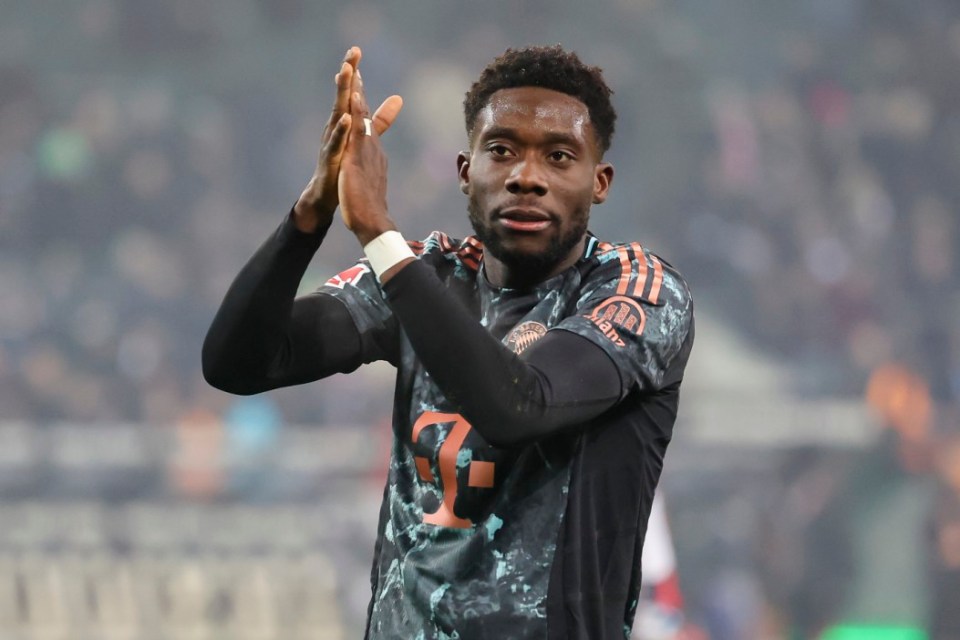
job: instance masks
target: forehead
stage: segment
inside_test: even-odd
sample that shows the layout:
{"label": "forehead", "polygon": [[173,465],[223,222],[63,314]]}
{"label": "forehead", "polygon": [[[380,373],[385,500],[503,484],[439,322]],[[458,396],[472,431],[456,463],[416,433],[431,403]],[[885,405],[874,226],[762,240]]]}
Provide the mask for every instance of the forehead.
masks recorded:
{"label": "forehead", "polygon": [[584,144],[595,143],[595,136],[586,105],[575,97],[553,90],[540,87],[517,87],[495,91],[478,115],[474,130],[475,139],[479,139],[488,131],[506,129],[527,135],[563,134],[579,140]]}

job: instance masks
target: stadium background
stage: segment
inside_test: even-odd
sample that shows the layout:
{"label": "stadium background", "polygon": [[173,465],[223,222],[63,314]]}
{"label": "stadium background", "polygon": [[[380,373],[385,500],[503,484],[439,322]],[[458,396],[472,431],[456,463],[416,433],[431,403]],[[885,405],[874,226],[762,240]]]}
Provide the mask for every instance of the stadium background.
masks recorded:
{"label": "stadium background", "polygon": [[[469,231],[452,161],[464,142],[460,104],[464,90],[492,56],[511,45],[560,42],[606,70],[621,118],[610,157],[618,171],[609,203],[595,209],[592,228],[600,237],[637,239],[664,255],[688,277],[698,303],[698,338],[664,482],[689,616],[717,640],[814,637],[923,638],[936,610],[960,612],[960,310],[957,206],[960,202],[960,7],[954,0],[618,0],[594,5],[578,1],[338,3],[291,0],[70,0],[56,4],[3,0],[0,17],[0,638],[356,638],[361,630],[387,441],[392,380],[390,367],[373,367],[325,383],[245,399],[208,389],[199,375],[199,344],[231,277],[293,202],[311,172],[338,62],[350,43],[364,48],[364,77],[373,101],[400,92],[407,105],[388,137],[392,214],[410,238],[441,228],[459,236]],[[310,289],[358,257],[357,242],[339,227],[331,232],[303,287]]]}

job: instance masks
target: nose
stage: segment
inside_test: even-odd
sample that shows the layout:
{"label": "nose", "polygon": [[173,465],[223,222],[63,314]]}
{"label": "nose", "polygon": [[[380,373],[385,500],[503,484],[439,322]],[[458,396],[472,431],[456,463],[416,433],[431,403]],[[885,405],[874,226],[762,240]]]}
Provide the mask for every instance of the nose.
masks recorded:
{"label": "nose", "polygon": [[544,172],[537,162],[529,159],[525,159],[516,163],[506,182],[506,189],[512,194],[520,194],[533,193],[539,196],[543,196],[547,194],[548,188]]}

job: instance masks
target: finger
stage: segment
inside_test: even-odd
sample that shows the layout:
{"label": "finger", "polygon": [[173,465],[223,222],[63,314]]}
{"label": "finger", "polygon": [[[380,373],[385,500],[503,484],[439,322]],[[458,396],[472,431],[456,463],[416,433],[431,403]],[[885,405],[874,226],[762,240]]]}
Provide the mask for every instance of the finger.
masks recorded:
{"label": "finger", "polygon": [[354,68],[346,61],[342,64],[341,69],[336,78],[337,93],[333,113],[333,120],[337,120],[341,115],[349,110],[350,93],[353,82]]}
{"label": "finger", "polygon": [[349,110],[350,96],[350,89],[352,85],[352,76],[354,72],[353,67],[345,60],[341,65],[340,71],[336,74],[334,78],[337,90],[335,99],[321,139],[321,144],[328,144],[336,126],[343,114]]}
{"label": "finger", "polygon": [[[351,73],[347,89],[347,102],[355,89],[355,85],[359,74],[359,64],[362,57],[362,50],[357,46],[352,46],[347,50],[347,55],[344,62],[351,67]],[[349,111],[349,106],[343,110]]]}
{"label": "finger", "polygon": [[382,135],[393,123],[401,110],[403,105],[403,98],[398,95],[394,95],[387,98],[377,109],[372,116],[374,129],[378,135]]}
{"label": "finger", "polygon": [[349,48],[345,56],[344,61],[348,63],[355,69],[357,68],[362,57],[362,51],[359,46],[354,45]]}
{"label": "finger", "polygon": [[354,72],[357,69],[362,55],[360,48],[356,46],[351,46],[347,51],[344,57],[343,62],[344,65],[349,65]]}
{"label": "finger", "polygon": [[362,54],[359,47],[352,46],[347,51],[339,71],[335,76],[335,84],[337,88],[337,93],[333,109],[331,113],[330,124],[338,121],[341,115],[349,110],[349,106],[350,94],[353,89],[353,77]]}
{"label": "finger", "polygon": [[357,70],[353,79],[353,85],[351,91],[351,104],[350,111],[353,111],[354,102],[355,100],[364,116],[370,113],[366,103],[365,89],[364,91],[362,76],[359,70]]}
{"label": "finger", "polygon": [[354,93],[358,91],[362,92],[362,78],[358,66],[363,54],[359,47],[353,46],[348,51],[348,56],[347,60],[351,65],[352,72],[349,79],[349,85],[346,98],[347,104],[343,111],[352,112],[352,102]]}
{"label": "finger", "polygon": [[358,139],[367,136],[365,120],[369,119],[369,110],[361,93],[359,92],[354,92],[351,102],[351,114],[353,117],[353,131]]}
{"label": "finger", "polygon": [[364,117],[369,117],[369,107],[367,104],[365,96],[362,91],[355,91],[352,96],[350,112],[355,115],[360,115]]}
{"label": "finger", "polygon": [[331,166],[339,166],[344,151],[348,141],[352,118],[349,113],[342,114],[335,127],[328,142],[327,156],[327,163]]}

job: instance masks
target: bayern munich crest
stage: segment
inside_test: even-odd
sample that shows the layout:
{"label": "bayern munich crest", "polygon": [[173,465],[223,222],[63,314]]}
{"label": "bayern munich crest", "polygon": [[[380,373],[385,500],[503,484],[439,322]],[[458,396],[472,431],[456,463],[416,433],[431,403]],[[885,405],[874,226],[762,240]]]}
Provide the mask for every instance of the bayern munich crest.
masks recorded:
{"label": "bayern munich crest", "polygon": [[514,328],[509,334],[506,341],[506,345],[517,354],[521,353],[538,340],[547,332],[547,328],[543,324],[533,321],[528,321],[522,323]]}

